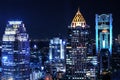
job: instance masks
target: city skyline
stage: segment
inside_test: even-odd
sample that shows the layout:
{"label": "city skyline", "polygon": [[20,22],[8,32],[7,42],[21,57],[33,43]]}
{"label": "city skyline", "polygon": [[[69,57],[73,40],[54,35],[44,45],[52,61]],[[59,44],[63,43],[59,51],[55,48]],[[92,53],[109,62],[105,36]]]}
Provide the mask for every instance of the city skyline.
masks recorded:
{"label": "city skyline", "polygon": [[116,1],[111,1],[107,0],[103,1],[96,1],[92,2],[92,0],[87,1],[77,0],[71,0],[57,1],[53,0],[48,1],[48,0],[44,1],[34,0],[6,0],[0,2],[0,8],[1,12],[0,15],[1,19],[0,24],[0,54],[1,63],[0,64],[0,80],[58,80],[114,80],[119,80],[120,74],[120,35],[119,30],[120,30],[118,26],[120,25],[119,20],[119,9]]}
{"label": "city skyline", "polygon": [[119,27],[117,26],[120,26],[119,20],[119,16],[120,12],[118,11],[119,9],[117,6],[117,2],[115,1],[107,1],[109,0],[103,1],[95,1],[93,2],[92,0],[88,1],[72,0],[58,1],[52,0],[54,1],[43,1],[35,0],[37,1],[29,0],[25,0],[27,1],[21,0],[14,0],[8,1],[10,0],[4,0],[6,1],[1,1],[0,6],[1,13],[0,14],[1,19],[0,22],[0,27],[1,25],[0,32],[0,39],[2,36],[3,32],[5,29],[8,20],[21,20],[26,24],[25,26],[27,29],[27,33],[31,34],[30,35],[30,38],[51,38],[55,36],[57,37],[58,34],[61,34],[61,36],[66,37],[68,32],[67,29],[68,25],[72,22],[71,19],[72,18],[73,18],[78,8],[80,8],[80,10],[84,17],[88,25],[90,25],[91,28],[92,38],[95,38],[94,31],[95,33],[95,14],[99,14],[106,13],[104,14],[111,13],[113,14],[113,33],[114,31],[113,37],[117,37],[117,36],[119,33]]}

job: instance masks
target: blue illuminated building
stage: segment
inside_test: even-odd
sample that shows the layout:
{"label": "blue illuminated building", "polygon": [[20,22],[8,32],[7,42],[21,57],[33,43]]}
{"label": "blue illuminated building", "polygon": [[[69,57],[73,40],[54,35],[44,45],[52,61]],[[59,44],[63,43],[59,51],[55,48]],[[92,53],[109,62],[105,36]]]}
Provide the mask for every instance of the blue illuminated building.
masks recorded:
{"label": "blue illuminated building", "polygon": [[50,72],[55,80],[56,78],[57,80],[57,76],[58,72],[60,72],[64,74],[65,72],[65,53],[66,41],[65,40],[58,37],[56,37],[50,40],[49,49],[49,56],[50,68]]}
{"label": "blue illuminated building", "polygon": [[111,52],[109,53],[112,54],[112,14],[102,14],[100,15],[96,14],[96,54],[100,53],[100,50],[103,49],[107,49]]}
{"label": "blue illuminated building", "polygon": [[65,46],[66,42],[63,40],[57,37],[55,38],[54,38],[50,40],[49,49],[49,59],[52,60],[59,60],[62,59],[60,60],[65,59]]}
{"label": "blue illuminated building", "polygon": [[5,30],[2,40],[2,61],[1,59],[2,63],[2,80],[29,80],[30,78],[29,62],[30,58],[29,60],[30,53],[29,55],[30,48],[29,50],[29,37],[27,33],[26,34],[26,29],[22,21],[8,21],[8,23],[5,29]]}
{"label": "blue illuminated building", "polygon": [[111,66],[110,64],[110,60],[112,53],[112,14],[102,14],[100,15],[96,14],[96,54],[98,55],[99,69],[98,67],[99,75],[100,79],[104,80],[105,78],[105,76],[109,76],[110,79],[110,70]]}

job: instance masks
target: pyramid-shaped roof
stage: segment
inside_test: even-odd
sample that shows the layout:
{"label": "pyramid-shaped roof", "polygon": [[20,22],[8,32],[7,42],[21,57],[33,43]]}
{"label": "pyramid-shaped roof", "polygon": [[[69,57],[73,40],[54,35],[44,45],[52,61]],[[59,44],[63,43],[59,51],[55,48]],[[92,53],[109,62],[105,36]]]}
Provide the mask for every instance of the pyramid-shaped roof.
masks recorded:
{"label": "pyramid-shaped roof", "polygon": [[71,26],[71,27],[82,26],[80,27],[85,27],[86,23],[86,22],[79,9],[78,10],[72,21]]}

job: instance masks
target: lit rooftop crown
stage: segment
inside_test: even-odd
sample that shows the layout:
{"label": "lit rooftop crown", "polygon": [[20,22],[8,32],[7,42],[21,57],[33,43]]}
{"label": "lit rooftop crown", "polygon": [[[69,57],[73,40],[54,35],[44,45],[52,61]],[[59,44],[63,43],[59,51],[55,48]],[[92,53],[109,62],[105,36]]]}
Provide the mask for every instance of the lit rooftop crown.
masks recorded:
{"label": "lit rooftop crown", "polygon": [[7,22],[11,25],[16,24],[21,24],[23,22],[21,21],[9,21]]}
{"label": "lit rooftop crown", "polygon": [[80,27],[85,27],[86,23],[85,19],[84,18],[80,12],[79,8],[78,10],[72,21],[71,26],[71,27],[82,26]]}

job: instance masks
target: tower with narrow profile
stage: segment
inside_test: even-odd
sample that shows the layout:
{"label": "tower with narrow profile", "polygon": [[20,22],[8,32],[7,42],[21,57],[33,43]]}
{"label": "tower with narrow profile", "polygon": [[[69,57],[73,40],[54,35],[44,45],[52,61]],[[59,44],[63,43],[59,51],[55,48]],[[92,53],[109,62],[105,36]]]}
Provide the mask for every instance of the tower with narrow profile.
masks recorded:
{"label": "tower with narrow profile", "polygon": [[90,26],[86,25],[86,22],[84,18],[80,12],[79,9],[78,10],[72,21],[71,25],[69,26],[68,27],[68,36],[69,34],[67,46],[66,49],[67,47],[66,58],[66,80],[86,80],[86,60],[87,46],[86,46],[89,39],[89,27]]}
{"label": "tower with narrow profile", "polygon": [[30,56],[29,51],[30,51],[29,48],[29,37],[27,33],[26,34],[26,29],[22,21],[8,21],[8,23],[5,29],[5,30],[2,40],[2,60],[1,58],[2,66],[2,80],[30,80],[29,59]]}
{"label": "tower with narrow profile", "polygon": [[96,30],[95,28],[96,32],[96,52],[97,54],[100,53],[101,49],[108,49],[111,55],[112,53],[112,14],[102,14],[100,15],[96,14],[96,20],[95,18],[96,22],[96,28],[95,26]]}
{"label": "tower with narrow profile", "polygon": [[65,50],[65,40],[58,38],[60,37],[56,37],[50,40],[49,48],[50,46],[49,53],[49,57],[50,61],[53,60],[55,61],[64,60]]}
{"label": "tower with narrow profile", "polygon": [[49,58],[50,66],[49,66],[51,69],[51,71],[50,71],[52,75],[53,76],[55,76],[53,78],[57,79],[58,78],[58,74],[57,76],[58,72],[60,75],[60,72],[62,77],[65,72],[65,51],[66,41],[65,40],[58,37],[54,37],[56,38],[51,39],[49,45]]}
{"label": "tower with narrow profile", "polygon": [[101,15],[96,14],[96,19],[95,17],[96,23],[96,28],[95,26],[96,34],[96,54],[98,55],[99,67],[99,73],[102,77],[103,80],[104,80],[104,76],[109,75],[111,65],[110,67],[110,58],[112,54],[112,23],[113,19],[112,18],[112,14],[99,14]]}

